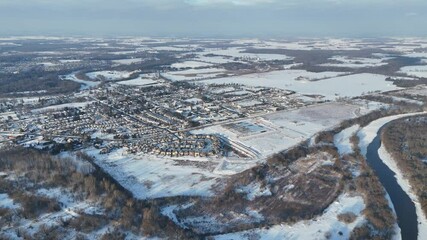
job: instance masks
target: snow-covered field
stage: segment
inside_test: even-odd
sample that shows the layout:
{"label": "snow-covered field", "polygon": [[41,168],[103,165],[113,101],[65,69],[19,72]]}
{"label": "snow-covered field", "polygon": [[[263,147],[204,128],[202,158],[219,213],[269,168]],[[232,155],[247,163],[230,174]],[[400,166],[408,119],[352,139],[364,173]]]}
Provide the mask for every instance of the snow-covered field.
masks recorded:
{"label": "snow-covered field", "polygon": [[64,80],[68,80],[76,82],[82,84],[80,90],[83,90],[98,86],[101,83],[98,81],[89,81],[78,79],[74,73],[68,75],[62,76],[60,77]]}
{"label": "snow-covered field", "polygon": [[383,61],[390,59],[388,58],[353,58],[342,56],[335,56],[329,59],[337,62],[339,63],[328,63],[322,64],[319,66],[340,67],[356,68],[375,67],[387,65],[387,63]]}
{"label": "snow-covered field", "polygon": [[174,68],[180,69],[187,68],[194,68],[209,67],[214,65],[209,63],[197,61],[184,61],[186,62],[181,62],[172,64],[171,67]]}
{"label": "snow-covered field", "polygon": [[400,69],[400,72],[403,73],[407,74],[407,75],[416,77],[427,78],[427,65],[421,65],[417,66],[407,66]]}
{"label": "snow-covered field", "polygon": [[294,58],[281,54],[259,54],[249,53],[243,52],[247,49],[243,48],[231,47],[232,48],[222,49],[208,49],[201,53],[204,55],[209,54],[219,55],[234,59],[241,61],[249,60],[254,61],[261,61],[282,60],[291,60]]}
{"label": "snow-covered field", "polygon": [[[179,163],[180,160],[175,161],[170,158],[163,158],[150,155],[140,155],[126,154],[123,149],[116,150],[109,154],[102,155],[98,154],[99,150],[88,150],[88,154],[92,155],[96,157],[96,162],[106,171],[110,174],[122,185],[133,193],[135,197],[140,199],[153,198],[184,195],[191,196],[212,196],[211,188],[221,176],[213,173],[208,169],[198,167],[190,165],[181,166]],[[207,159],[199,159],[199,161],[207,161]]]}
{"label": "snow-covered field", "polygon": [[194,59],[203,62],[214,64],[223,64],[225,63],[238,62],[233,59],[233,58],[225,56],[209,56],[201,55]]}
{"label": "snow-covered field", "polygon": [[59,62],[64,64],[69,63],[74,63],[81,62],[81,60],[67,59],[62,59],[60,60],[59,61]]}
{"label": "snow-covered field", "polygon": [[54,105],[42,108],[34,109],[30,111],[34,113],[39,113],[46,112],[50,111],[63,109],[67,107],[72,108],[81,108],[85,107],[93,102],[94,101],[90,101],[86,102],[70,103],[69,103],[57,105]]}
{"label": "snow-covered field", "polygon": [[123,65],[129,65],[134,63],[138,63],[142,61],[144,59],[140,58],[131,58],[129,59],[122,59],[112,60],[113,63]]}
{"label": "snow-covered field", "polygon": [[[301,221],[291,225],[289,224],[283,224],[277,225],[267,228],[262,228],[239,232],[216,236],[214,238],[218,240],[246,239],[284,240],[283,239],[291,240],[304,239],[349,239],[352,230],[363,223],[365,219],[362,212],[365,207],[365,204],[363,198],[359,196],[352,196],[348,194],[342,194],[328,207],[322,215],[311,220]],[[353,213],[358,217],[352,223],[348,224],[341,222],[338,218],[338,214]]]}
{"label": "snow-covered field", "polygon": [[137,86],[149,85],[158,83],[158,82],[150,78],[150,77],[143,74],[138,77],[134,79],[123,81],[117,82],[117,83],[122,85]]}
{"label": "snow-covered field", "polygon": [[[329,100],[333,100],[339,97],[354,97],[362,95],[365,93],[376,91],[387,91],[399,89],[390,82],[385,81],[386,76],[382,75],[365,73],[341,76],[344,73],[334,72],[327,72],[321,73],[308,72],[304,70],[284,70],[258,74],[253,74],[231,77],[213,79],[202,81],[205,83],[234,83],[243,84],[251,86],[259,86],[272,87],[295,91],[301,94],[312,94],[321,95]],[[314,81],[317,79],[322,79],[324,80]],[[308,79],[312,81],[304,80],[305,79]],[[303,80],[297,80],[298,78]]]}
{"label": "snow-covered field", "polygon": [[129,78],[133,72],[121,71],[98,71],[94,72],[86,73],[86,76],[93,80],[97,80],[100,77],[106,79],[104,80],[112,81],[124,79]]}
{"label": "snow-covered field", "polygon": [[202,69],[192,69],[177,71],[172,72],[162,73],[162,76],[170,80],[175,81],[187,81],[205,79],[214,78],[221,74],[225,74],[226,70],[222,68],[204,68]]}

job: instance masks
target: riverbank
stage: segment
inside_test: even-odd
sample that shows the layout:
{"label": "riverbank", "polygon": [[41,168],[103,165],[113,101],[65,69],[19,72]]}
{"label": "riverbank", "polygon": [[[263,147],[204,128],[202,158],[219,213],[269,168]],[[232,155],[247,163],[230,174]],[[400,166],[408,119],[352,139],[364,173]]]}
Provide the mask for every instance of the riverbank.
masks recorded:
{"label": "riverbank", "polygon": [[[405,179],[396,164],[391,158],[388,153],[383,146],[379,146],[378,151],[378,156],[383,163],[393,172],[395,173],[394,177],[396,178],[397,183],[408,196],[411,200],[415,207],[418,225],[418,239],[425,239],[427,236],[427,221],[426,217],[423,213],[420,205],[411,189],[409,182]],[[378,133],[381,128],[388,123],[394,120],[401,118],[423,114],[427,112],[423,112],[421,113],[414,113],[397,115],[381,118],[374,121],[360,130],[357,134],[360,140],[359,147],[363,155],[367,158],[368,146],[374,142],[375,138],[379,138]]]}
{"label": "riverbank", "polygon": [[381,160],[395,173],[395,177],[398,183],[402,188],[406,192],[413,202],[415,206],[416,210],[418,226],[418,239],[427,239],[427,218],[423,211],[415,193],[414,193],[408,180],[404,176],[402,172],[398,167],[396,162],[389,153],[383,144],[380,145],[382,146],[378,149],[378,153]]}

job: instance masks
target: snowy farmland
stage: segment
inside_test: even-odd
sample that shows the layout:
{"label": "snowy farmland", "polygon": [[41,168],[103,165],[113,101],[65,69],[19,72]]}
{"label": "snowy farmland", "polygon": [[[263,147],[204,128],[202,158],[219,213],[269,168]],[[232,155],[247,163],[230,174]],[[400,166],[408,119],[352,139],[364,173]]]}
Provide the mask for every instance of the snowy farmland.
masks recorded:
{"label": "snowy farmland", "polygon": [[150,78],[151,77],[143,74],[138,77],[137,78],[124,81],[117,82],[118,84],[132,86],[139,86],[150,85],[158,83],[158,82]]}
{"label": "snowy farmland", "polygon": [[421,65],[417,66],[408,66],[401,68],[400,72],[403,73],[407,74],[408,76],[424,78],[427,78],[427,65]]}
{"label": "snowy farmland", "polygon": [[108,81],[114,81],[128,78],[131,76],[132,72],[120,71],[98,71],[94,72],[86,73],[86,76],[93,80],[102,80],[104,79]]}
{"label": "snowy farmland", "polygon": [[[221,176],[217,174],[212,173],[214,166],[210,169],[205,167],[201,168],[194,165],[189,165],[181,166],[179,160],[174,160],[170,158],[163,158],[150,155],[139,155],[127,154],[122,148],[106,155],[99,155],[97,149],[87,151],[89,154],[96,157],[96,162],[107,172],[112,176],[123,186],[133,193],[135,197],[141,199],[177,196],[213,196],[211,188]],[[207,159],[199,159],[199,161],[207,161]]]}
{"label": "snowy farmland", "polygon": [[34,113],[41,113],[50,111],[63,109],[66,108],[83,108],[92,103],[94,101],[90,101],[86,102],[83,102],[69,103],[57,105],[54,105],[42,108],[41,108],[30,110]]}
{"label": "snowy farmland", "polygon": [[245,53],[246,49],[244,48],[240,48],[230,47],[232,48],[223,49],[205,50],[202,55],[211,54],[218,55],[227,57],[232,59],[243,60],[243,61],[248,60],[262,61],[283,60],[291,60],[294,58],[281,54],[263,54]]}
{"label": "snowy farmland", "polygon": [[73,81],[81,84],[80,90],[83,90],[95,87],[99,85],[101,83],[98,81],[92,81],[82,80],[76,77],[75,73],[73,73],[68,75],[62,76],[60,77],[64,80],[66,80]]}
{"label": "snowy farmland", "polygon": [[386,59],[387,60],[391,58],[353,58],[341,56],[335,56],[329,59],[332,61],[337,63],[329,63],[321,64],[320,66],[338,67],[355,68],[356,68],[377,67],[387,65]]}
{"label": "snowy farmland", "polygon": [[204,62],[194,61],[184,61],[186,62],[181,62],[172,64],[171,67],[174,68],[181,69],[192,68],[196,68],[209,67],[214,65],[209,63]]}
{"label": "snowy farmland", "polygon": [[334,100],[340,97],[353,97],[360,96],[369,92],[380,91],[389,91],[399,89],[390,82],[385,81],[386,76],[382,75],[365,73],[359,74],[345,75],[345,73],[335,72],[324,72],[316,73],[303,70],[284,70],[265,73],[238,76],[206,80],[202,82],[210,84],[216,83],[221,84],[232,83],[243,84],[251,86],[260,86],[271,87],[295,91],[300,94],[309,95],[322,95],[328,100]]}
{"label": "snowy farmland", "polygon": [[131,58],[129,59],[124,59],[112,60],[113,63],[121,65],[127,65],[141,62],[142,61],[144,60],[140,58]]}
{"label": "snowy farmland", "polygon": [[191,69],[178,71],[163,73],[162,76],[172,81],[188,81],[206,79],[218,77],[226,72],[226,70],[222,68],[205,68],[201,69]]}

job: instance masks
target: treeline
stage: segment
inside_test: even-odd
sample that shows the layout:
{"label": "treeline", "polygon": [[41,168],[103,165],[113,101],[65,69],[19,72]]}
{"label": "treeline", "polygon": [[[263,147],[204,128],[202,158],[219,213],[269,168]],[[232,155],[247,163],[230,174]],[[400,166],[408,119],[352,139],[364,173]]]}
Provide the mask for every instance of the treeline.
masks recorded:
{"label": "treeline", "polygon": [[33,91],[41,91],[45,90],[47,93],[52,94],[69,93],[77,90],[80,88],[80,84],[72,81],[62,80],[59,77],[59,73],[46,72],[38,67],[34,67],[31,71],[23,72],[18,74],[6,73],[0,73],[0,96],[21,96],[24,94],[19,94],[20,92]]}
{"label": "treeline", "polygon": [[417,196],[423,210],[427,216],[427,163],[422,161],[427,159],[427,116],[416,116],[394,121],[389,124],[383,129],[382,136],[382,141],[387,150],[391,155],[404,175],[409,181],[413,190]]}
{"label": "treeline", "polygon": [[[36,234],[41,239],[59,239],[60,233],[70,227],[82,233],[89,233],[109,224],[114,227],[114,232],[125,232],[129,231],[137,235],[165,237],[175,237],[179,239],[193,239],[198,237],[189,230],[183,230],[176,225],[168,218],[160,214],[160,207],[155,200],[148,201],[138,200],[132,197],[132,194],[119,185],[116,181],[96,166],[92,171],[79,169],[73,161],[54,157],[46,153],[19,147],[5,149],[0,149],[0,171],[7,172],[12,172],[18,176],[25,176],[25,178],[12,181],[0,178],[0,192],[8,193],[15,201],[21,203],[22,209],[18,214],[25,218],[34,219],[44,213],[59,211],[61,208],[56,200],[42,197],[32,194],[36,187],[51,188],[60,187],[71,191],[78,199],[99,202],[105,210],[105,215],[80,214],[77,218],[62,221],[60,226],[47,227],[49,231],[44,230],[45,236],[42,229]],[[7,220],[13,221],[14,216],[0,207],[2,215],[8,214]],[[89,161],[93,159],[81,152],[78,157]],[[125,234],[115,234],[116,239],[124,239]],[[22,236],[31,239],[35,236],[29,236],[22,232]],[[84,240],[84,234],[79,234],[80,238]],[[59,233],[52,236],[55,232]],[[6,222],[2,224],[11,224]]]}

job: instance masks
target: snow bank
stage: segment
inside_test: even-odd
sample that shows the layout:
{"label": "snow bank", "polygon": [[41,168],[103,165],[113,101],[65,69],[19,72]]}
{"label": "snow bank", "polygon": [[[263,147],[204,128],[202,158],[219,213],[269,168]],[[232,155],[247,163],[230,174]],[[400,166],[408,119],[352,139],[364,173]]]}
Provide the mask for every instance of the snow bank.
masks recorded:
{"label": "snow bank", "polygon": [[382,146],[378,149],[378,153],[381,160],[395,173],[395,177],[398,183],[402,188],[406,192],[413,202],[416,208],[417,220],[419,224],[418,227],[418,239],[422,240],[427,238],[427,217],[422,210],[421,205],[415,193],[414,193],[408,180],[406,179],[394,160],[383,144],[380,145]]}

